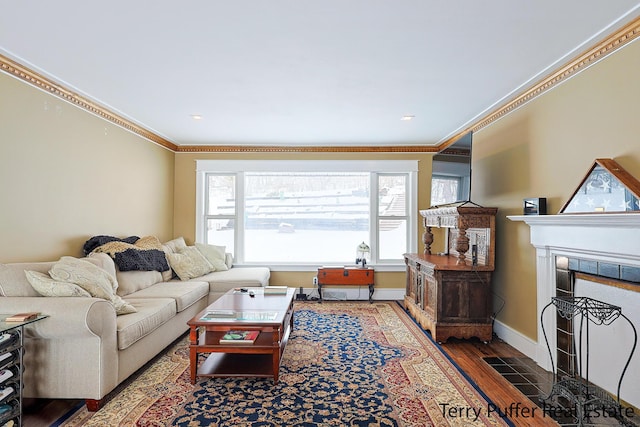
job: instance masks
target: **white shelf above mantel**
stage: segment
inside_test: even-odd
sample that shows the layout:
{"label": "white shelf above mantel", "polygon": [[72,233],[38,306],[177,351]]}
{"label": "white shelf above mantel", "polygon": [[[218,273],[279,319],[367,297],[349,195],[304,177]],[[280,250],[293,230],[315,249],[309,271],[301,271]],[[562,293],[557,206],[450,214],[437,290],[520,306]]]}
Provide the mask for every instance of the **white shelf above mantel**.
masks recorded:
{"label": "white shelf above mantel", "polygon": [[640,227],[640,212],[634,213],[613,213],[591,214],[570,214],[548,215],[520,215],[506,216],[512,221],[522,221],[531,226],[539,225],[550,226],[558,225],[559,226],[604,227]]}

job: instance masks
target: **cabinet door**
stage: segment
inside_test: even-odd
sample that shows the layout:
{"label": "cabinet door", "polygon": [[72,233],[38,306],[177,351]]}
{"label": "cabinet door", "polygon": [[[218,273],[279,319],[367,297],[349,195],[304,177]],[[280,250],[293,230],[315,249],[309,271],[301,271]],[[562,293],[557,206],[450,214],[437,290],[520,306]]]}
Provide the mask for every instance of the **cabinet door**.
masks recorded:
{"label": "cabinet door", "polygon": [[420,294],[422,286],[419,282],[420,281],[419,272],[419,265],[415,261],[410,259],[406,259],[406,263],[407,267],[406,272],[406,294],[412,302],[416,303],[417,305],[421,307],[421,299]]}
{"label": "cabinet door", "polygon": [[437,273],[440,298],[438,309],[438,321],[447,322],[474,322],[485,323],[490,321],[490,288],[491,274],[486,272],[474,272],[442,271]]}
{"label": "cabinet door", "polygon": [[423,265],[421,269],[421,278],[423,285],[423,304],[422,309],[430,315],[433,319],[437,319],[436,306],[437,308],[437,284],[433,268],[426,265]]}

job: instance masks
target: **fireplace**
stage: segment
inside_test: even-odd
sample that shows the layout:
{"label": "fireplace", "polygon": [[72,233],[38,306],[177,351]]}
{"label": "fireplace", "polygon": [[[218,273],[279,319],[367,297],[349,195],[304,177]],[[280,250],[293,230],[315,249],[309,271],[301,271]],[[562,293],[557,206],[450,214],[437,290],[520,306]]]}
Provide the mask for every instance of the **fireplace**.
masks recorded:
{"label": "fireplace", "polygon": [[[570,373],[575,371],[575,362],[584,363],[578,355],[568,352],[576,342],[575,325],[548,311],[541,319],[542,311],[555,297],[585,297],[620,307],[623,312],[637,328],[640,323],[640,214],[630,213],[626,214],[597,214],[522,216],[508,216],[512,221],[525,221],[531,227],[531,243],[536,249],[537,296],[538,338],[534,354],[528,354],[541,366],[550,371],[555,367]],[[633,331],[624,321],[618,325],[591,329],[590,380],[615,396],[618,388],[618,379],[624,367],[633,343]],[[640,378],[640,351],[636,351],[625,374],[620,393],[621,399],[636,407],[640,407],[640,383],[635,379]],[[545,330],[551,347],[551,359],[544,337]]]}

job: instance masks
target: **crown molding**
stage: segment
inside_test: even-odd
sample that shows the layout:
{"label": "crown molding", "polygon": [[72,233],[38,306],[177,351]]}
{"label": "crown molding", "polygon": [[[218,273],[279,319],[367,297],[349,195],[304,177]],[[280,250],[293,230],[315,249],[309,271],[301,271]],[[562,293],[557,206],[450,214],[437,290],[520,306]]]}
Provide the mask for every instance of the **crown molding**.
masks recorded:
{"label": "crown molding", "polygon": [[208,152],[219,153],[258,152],[265,153],[265,152],[282,153],[345,153],[349,152],[354,153],[374,153],[378,152],[389,153],[427,153],[440,151],[438,147],[430,146],[411,145],[393,146],[316,146],[258,145],[186,145],[177,147],[176,152],[181,153]]}
{"label": "crown molding", "polygon": [[146,139],[173,151],[176,151],[177,145],[148,130],[96,103],[89,100],[73,92],[61,85],[0,54],[0,70],[5,72],[31,85],[72,104],[99,117],[125,129]]}
{"label": "crown molding", "polygon": [[596,45],[578,56],[551,74],[544,78],[538,83],[501,107],[485,116],[478,121],[463,132],[473,131],[475,132],[489,125],[551,89],[590,66],[603,59],[610,54],[633,41],[640,36],[640,16],[625,26],[618,30]]}
{"label": "crown molding", "polygon": [[436,147],[415,145],[393,146],[269,146],[254,145],[252,146],[236,145],[177,145],[123,117],[71,91],[57,83],[0,54],[0,70],[5,72],[29,84],[45,91],[159,145],[178,153],[197,152],[279,152],[316,153],[321,152],[334,153],[355,152],[426,153],[439,151],[470,131],[477,132],[544,93],[636,39],[640,36],[640,16],[599,43],[557,70],[512,100],[488,114]]}

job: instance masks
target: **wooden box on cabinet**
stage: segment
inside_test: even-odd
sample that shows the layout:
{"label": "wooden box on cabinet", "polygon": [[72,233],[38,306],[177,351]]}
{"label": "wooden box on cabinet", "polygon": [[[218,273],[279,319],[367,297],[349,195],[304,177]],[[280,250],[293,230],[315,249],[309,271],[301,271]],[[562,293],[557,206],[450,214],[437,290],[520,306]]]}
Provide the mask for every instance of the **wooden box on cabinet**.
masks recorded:
{"label": "wooden box on cabinet", "polygon": [[[425,241],[425,254],[405,254],[405,261],[407,266],[405,306],[409,312],[424,329],[429,330],[436,341],[444,343],[449,337],[466,338],[476,337],[486,342],[492,340],[492,302],[491,279],[494,268],[495,248],[495,222],[496,208],[449,206],[420,212],[424,219],[425,233],[423,237]],[[446,227],[446,253],[435,255],[430,254],[430,246],[433,241],[432,227]],[[476,245],[475,256],[468,250],[472,245]]]}

